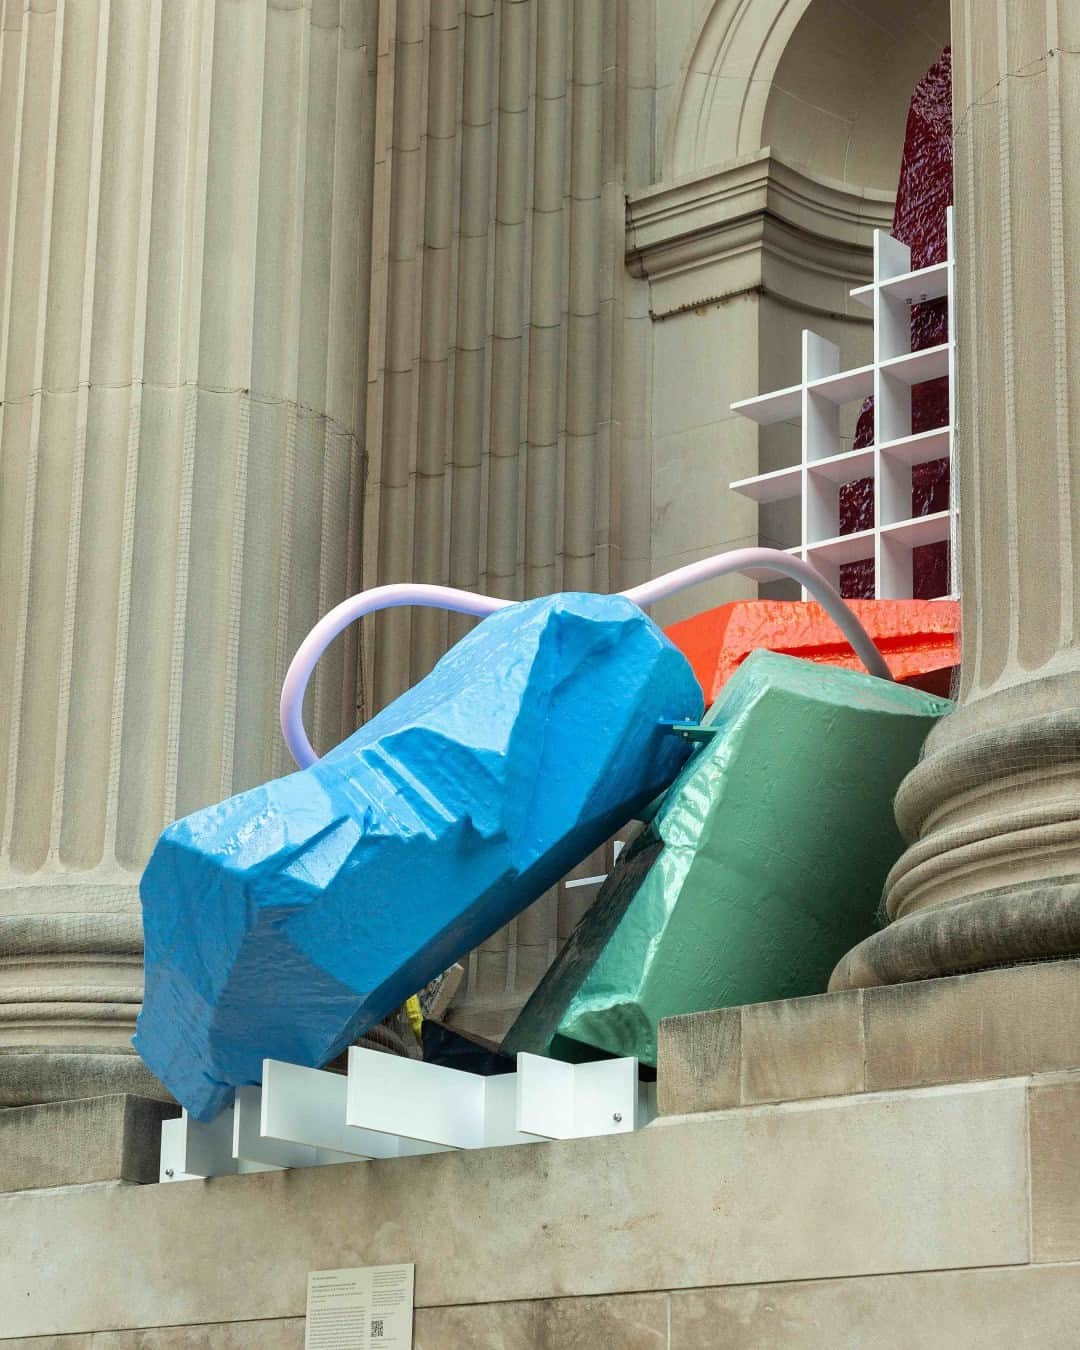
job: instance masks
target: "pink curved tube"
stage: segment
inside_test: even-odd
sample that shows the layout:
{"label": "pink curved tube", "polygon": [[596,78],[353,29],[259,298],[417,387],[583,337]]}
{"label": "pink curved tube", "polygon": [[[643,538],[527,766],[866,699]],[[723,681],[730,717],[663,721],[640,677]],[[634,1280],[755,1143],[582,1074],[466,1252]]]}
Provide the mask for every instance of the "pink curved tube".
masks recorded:
{"label": "pink curved tube", "polygon": [[893,677],[883,657],[853,612],[837,591],[815,567],[799,558],[778,550],[754,547],[737,549],[690,564],[620,593],[643,609],[692,585],[730,573],[752,568],[775,571],[799,581],[835,621],[870,674],[891,681]]}
{"label": "pink curved tube", "polygon": [[288,669],[282,687],[279,706],[280,724],[287,747],[300,768],[306,768],[318,758],[307,737],[303,724],[303,700],[308,682],[316,664],[327,647],[352,622],[377,610],[407,606],[433,607],[483,617],[514,602],[447,587],[417,583],[397,583],[369,589],[348,598],[329,611],[312,629],[300,645]]}
{"label": "pink curved tube", "polygon": [[[300,768],[306,768],[318,758],[305,732],[302,717],[304,693],[313,670],[328,645],[352,622],[377,610],[405,606],[435,607],[482,617],[515,602],[447,587],[415,583],[400,583],[377,587],[347,598],[324,616],[301,643],[285,675],[280,698],[280,724],[287,747]],[[744,548],[707,558],[620,593],[643,609],[696,583],[752,567],[774,571],[798,580],[834,619],[869,672],[880,678],[892,680],[891,672],[874,643],[840,595],[812,565],[783,551],[766,548]]]}

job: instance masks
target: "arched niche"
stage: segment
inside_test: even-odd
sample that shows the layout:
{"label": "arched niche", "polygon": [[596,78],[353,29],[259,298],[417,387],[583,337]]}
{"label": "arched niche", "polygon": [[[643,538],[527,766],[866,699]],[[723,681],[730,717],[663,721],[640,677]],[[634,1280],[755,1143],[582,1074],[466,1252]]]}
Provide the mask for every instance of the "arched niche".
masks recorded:
{"label": "arched niche", "polygon": [[[648,429],[651,461],[649,557],[653,573],[738,545],[756,542],[784,548],[799,537],[799,501],[755,503],[727,489],[732,480],[788,467],[799,457],[799,432],[793,423],[759,427],[732,412],[732,403],[797,381],[803,330],[808,328],[840,347],[842,369],[867,361],[873,338],[869,312],[850,296],[871,275],[874,229],[890,229],[911,92],[950,38],[948,0],[701,0],[675,88],[660,181],[630,197],[626,262],[649,286],[651,386]],[[659,619],[667,624],[710,604],[758,593],[753,582],[735,577],[657,607]],[[688,7],[657,2],[657,23],[675,23]],[[841,436],[850,439],[858,413],[858,402],[840,409]],[[793,593],[786,583],[767,583],[759,594],[780,597]]]}
{"label": "arched niche", "polygon": [[664,159],[664,179],[682,178],[768,147],[780,158],[814,174],[857,187],[895,190],[908,104],[913,87],[949,40],[949,0],[719,0],[714,0],[689,51],[676,93]]}

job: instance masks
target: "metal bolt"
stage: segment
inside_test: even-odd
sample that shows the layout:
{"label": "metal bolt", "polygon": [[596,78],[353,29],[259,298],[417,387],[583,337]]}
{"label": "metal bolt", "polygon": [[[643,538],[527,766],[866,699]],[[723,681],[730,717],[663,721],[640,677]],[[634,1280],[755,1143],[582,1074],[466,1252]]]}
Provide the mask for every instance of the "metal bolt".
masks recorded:
{"label": "metal bolt", "polygon": [[616,1123],[621,1123],[622,1119],[622,1114],[619,1112],[614,1112],[613,1115],[613,1121]]}

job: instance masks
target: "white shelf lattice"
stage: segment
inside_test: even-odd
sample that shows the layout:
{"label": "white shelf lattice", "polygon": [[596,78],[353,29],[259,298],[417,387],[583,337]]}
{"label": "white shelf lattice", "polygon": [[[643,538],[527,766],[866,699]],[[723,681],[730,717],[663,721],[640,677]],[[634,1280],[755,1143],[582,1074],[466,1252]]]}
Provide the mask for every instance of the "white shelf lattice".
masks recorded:
{"label": "white shelf lattice", "polygon": [[[871,364],[841,372],[838,346],[805,329],[802,335],[802,375],[800,384],[733,404],[731,409],[763,425],[800,420],[801,456],[798,464],[730,483],[732,489],[760,503],[801,498],[801,543],[788,550],[813,564],[837,587],[843,564],[874,557],[876,598],[911,598],[913,547],[949,540],[951,575],[955,579],[957,527],[953,440],[955,367],[954,269],[952,209],[947,214],[947,260],[912,272],[909,247],[883,231],[874,232],[874,280],[850,293],[873,310],[874,358]],[[912,517],[912,467],[946,456],[950,462],[950,509],[932,514]],[[946,376],[949,380],[949,421],[944,427],[912,434],[911,386]],[[948,340],[941,345],[912,352],[910,306],[944,297],[948,303]],[[863,478],[874,479],[874,523],[871,529],[840,535],[840,487]],[[874,441],[870,447],[844,451],[840,446],[839,407],[862,400],[874,396]]]}

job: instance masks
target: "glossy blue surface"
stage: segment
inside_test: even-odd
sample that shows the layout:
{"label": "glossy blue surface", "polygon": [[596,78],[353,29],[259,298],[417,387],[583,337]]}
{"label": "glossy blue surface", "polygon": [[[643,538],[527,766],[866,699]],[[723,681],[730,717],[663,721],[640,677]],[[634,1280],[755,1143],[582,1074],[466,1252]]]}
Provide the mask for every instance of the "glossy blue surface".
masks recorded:
{"label": "glossy blue surface", "polygon": [[177,821],[162,834],[142,879],[147,991],[133,1043],[149,1067],[192,1114],[207,1121],[231,1101],[235,1086],[259,1082],[264,1056],[311,1066],[323,1065],[447,966],[502,927],[671,783],[690,748],[660,724],[700,717],[702,694],[685,659],[636,606],[621,597],[570,593],[510,606],[487,618],[449,652],[430,675],[314,765]]}

